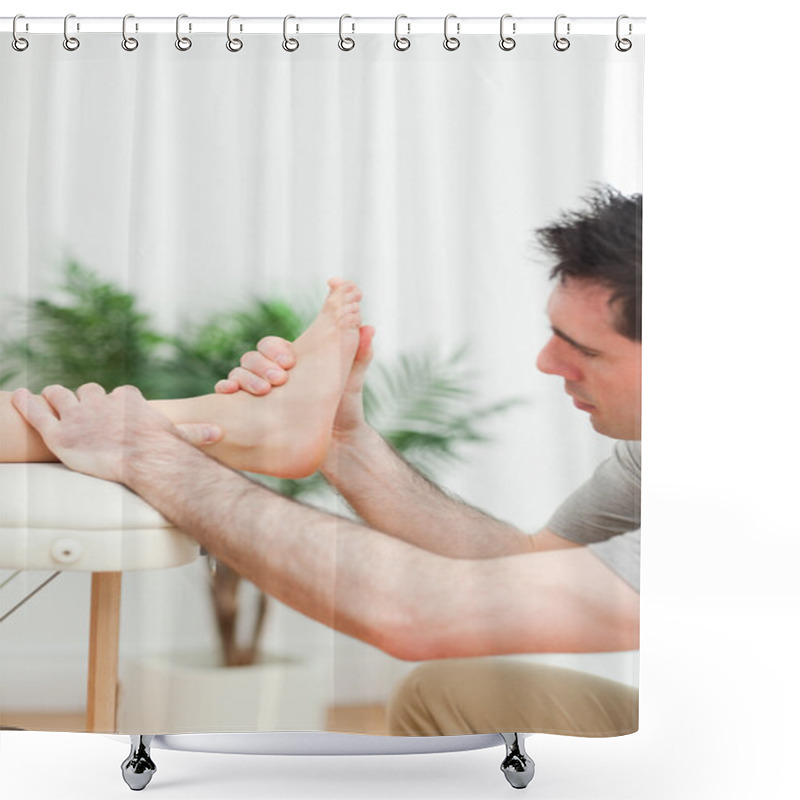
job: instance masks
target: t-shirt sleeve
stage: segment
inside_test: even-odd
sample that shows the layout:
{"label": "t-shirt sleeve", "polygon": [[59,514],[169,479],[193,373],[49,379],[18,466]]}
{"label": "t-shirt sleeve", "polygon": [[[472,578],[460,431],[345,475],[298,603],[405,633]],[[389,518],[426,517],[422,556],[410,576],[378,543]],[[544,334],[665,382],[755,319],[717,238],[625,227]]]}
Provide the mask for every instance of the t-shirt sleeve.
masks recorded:
{"label": "t-shirt sleeve", "polygon": [[612,455],[598,466],[593,475],[561,504],[545,526],[555,533],[574,542],[589,545],[640,529],[641,461],[641,442],[621,441],[616,443]]}

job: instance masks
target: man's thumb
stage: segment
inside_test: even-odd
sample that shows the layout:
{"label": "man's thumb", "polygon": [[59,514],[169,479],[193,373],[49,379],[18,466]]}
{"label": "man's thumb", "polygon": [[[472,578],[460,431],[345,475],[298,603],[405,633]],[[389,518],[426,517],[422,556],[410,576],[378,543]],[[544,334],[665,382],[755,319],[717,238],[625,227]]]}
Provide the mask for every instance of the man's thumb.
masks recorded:
{"label": "man's thumb", "polygon": [[222,428],[216,425],[204,423],[185,423],[176,425],[179,432],[184,439],[191,444],[198,447],[206,446],[220,441],[223,437],[223,432]]}

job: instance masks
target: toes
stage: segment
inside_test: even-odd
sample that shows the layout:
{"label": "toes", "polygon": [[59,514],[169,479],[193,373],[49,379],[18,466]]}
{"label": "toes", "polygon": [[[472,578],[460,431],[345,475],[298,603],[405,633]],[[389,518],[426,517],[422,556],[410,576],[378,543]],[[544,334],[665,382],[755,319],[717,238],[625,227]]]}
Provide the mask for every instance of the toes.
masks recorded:
{"label": "toes", "polygon": [[341,302],[359,302],[362,298],[362,294],[360,289],[356,283],[339,278],[333,278],[328,281],[328,284],[331,288],[329,298]]}
{"label": "toes", "polygon": [[337,323],[340,327],[346,327],[359,328],[361,324],[360,304],[354,301],[343,306],[338,310],[336,319]]}

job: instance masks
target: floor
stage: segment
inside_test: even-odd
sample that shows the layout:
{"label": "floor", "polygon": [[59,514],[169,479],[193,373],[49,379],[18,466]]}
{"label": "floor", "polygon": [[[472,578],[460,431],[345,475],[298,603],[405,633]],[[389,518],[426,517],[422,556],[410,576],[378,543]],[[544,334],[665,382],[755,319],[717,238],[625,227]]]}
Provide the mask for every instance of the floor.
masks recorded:
{"label": "floor", "polygon": [[[330,707],[327,714],[327,729],[377,735],[386,734],[384,706],[378,705],[348,705]],[[86,732],[85,714],[79,711],[74,713],[51,714],[15,712],[0,713],[0,728],[29,731],[76,732]]]}

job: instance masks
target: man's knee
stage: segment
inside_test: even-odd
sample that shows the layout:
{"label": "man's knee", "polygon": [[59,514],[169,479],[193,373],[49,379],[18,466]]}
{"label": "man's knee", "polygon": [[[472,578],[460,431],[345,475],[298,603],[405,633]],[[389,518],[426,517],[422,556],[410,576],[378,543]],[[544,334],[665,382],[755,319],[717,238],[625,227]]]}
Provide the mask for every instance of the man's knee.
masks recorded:
{"label": "man's knee", "polygon": [[441,697],[446,690],[446,671],[440,662],[427,662],[415,668],[401,681],[394,691],[388,703],[387,712],[389,732],[395,735],[441,735],[439,727],[435,718],[434,710],[439,704]]}

